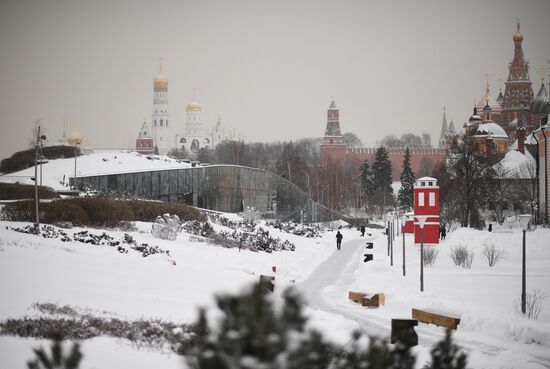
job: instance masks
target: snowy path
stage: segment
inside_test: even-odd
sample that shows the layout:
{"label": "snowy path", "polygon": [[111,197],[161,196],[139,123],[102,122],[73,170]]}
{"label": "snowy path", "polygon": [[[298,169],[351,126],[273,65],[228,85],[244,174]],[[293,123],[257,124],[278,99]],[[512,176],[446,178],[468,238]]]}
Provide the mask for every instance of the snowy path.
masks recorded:
{"label": "snowy path", "polygon": [[[391,332],[391,318],[385,315],[379,315],[346,300],[350,285],[354,282],[354,274],[357,269],[363,266],[363,254],[369,252],[374,254],[374,263],[378,263],[382,267],[388,264],[386,237],[379,231],[372,231],[373,237],[352,240],[344,242],[340,251],[335,250],[308,278],[296,286],[302,295],[307,305],[312,309],[338,315],[357,323],[363,331],[369,335],[375,335],[389,340]],[[488,337],[459,332],[461,333],[454,335],[456,340],[465,350],[478,356],[493,357],[506,354],[511,348],[501,341],[497,342]],[[421,325],[415,328],[419,336],[419,347],[426,355],[433,345],[444,337],[444,330],[434,326]],[[523,353],[528,355],[528,368],[550,368],[550,354],[541,356],[540,352]],[[401,259],[399,255],[400,244],[396,239],[395,248],[394,269],[401,271]],[[374,250],[365,250],[366,241],[374,241],[375,245]]]}

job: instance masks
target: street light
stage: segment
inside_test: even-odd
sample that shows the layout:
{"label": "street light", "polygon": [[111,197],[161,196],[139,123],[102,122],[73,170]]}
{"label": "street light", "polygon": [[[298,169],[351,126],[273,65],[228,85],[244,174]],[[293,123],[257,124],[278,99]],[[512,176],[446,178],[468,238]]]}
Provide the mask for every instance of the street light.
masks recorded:
{"label": "street light", "polygon": [[393,266],[393,252],[394,228],[394,224],[393,217],[392,215],[391,222],[391,227],[390,246],[390,266]]}
{"label": "street light", "polygon": [[422,293],[424,291],[423,260],[423,231],[425,223],[428,217],[429,216],[423,215],[416,215],[415,217],[417,218],[420,229],[421,250],[420,251],[421,256],[420,257],[420,289]]}
{"label": "street light", "polygon": [[[403,276],[407,275],[406,274],[405,259],[405,233],[403,229],[401,229],[401,231],[403,239],[403,257],[402,261],[403,265]],[[407,218],[404,214],[401,218],[402,222],[401,221],[402,226],[404,226],[406,222]]]}
{"label": "street light", "polygon": [[[37,132],[35,147],[35,168],[34,172],[35,190],[35,224],[37,229],[39,230],[40,223],[39,218],[39,206],[38,185],[38,175],[37,171],[38,159],[38,152],[40,149],[40,154],[42,157],[42,144],[43,140],[46,140],[46,136],[40,134],[41,127],[40,124],[40,120],[38,120],[34,123],[37,125],[37,129],[36,134]],[[42,161],[40,164],[40,182],[42,182]]]}
{"label": "street light", "polygon": [[521,303],[522,313],[525,314],[526,312],[526,232],[528,228],[531,217],[531,214],[523,214],[519,215],[521,227],[522,227],[523,235],[522,261],[522,288]]}

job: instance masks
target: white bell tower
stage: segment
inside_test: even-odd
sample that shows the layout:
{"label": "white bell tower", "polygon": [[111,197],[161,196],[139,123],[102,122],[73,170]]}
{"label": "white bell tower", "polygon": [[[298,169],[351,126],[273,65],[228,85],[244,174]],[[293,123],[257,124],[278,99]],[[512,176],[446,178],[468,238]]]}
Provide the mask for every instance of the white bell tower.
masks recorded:
{"label": "white bell tower", "polygon": [[168,106],[168,80],[164,75],[164,68],[161,59],[159,74],[154,78],[153,82],[154,88],[153,109],[151,121],[151,131],[155,147],[158,147],[159,154],[165,154],[169,151],[172,140],[170,138],[170,132]]}

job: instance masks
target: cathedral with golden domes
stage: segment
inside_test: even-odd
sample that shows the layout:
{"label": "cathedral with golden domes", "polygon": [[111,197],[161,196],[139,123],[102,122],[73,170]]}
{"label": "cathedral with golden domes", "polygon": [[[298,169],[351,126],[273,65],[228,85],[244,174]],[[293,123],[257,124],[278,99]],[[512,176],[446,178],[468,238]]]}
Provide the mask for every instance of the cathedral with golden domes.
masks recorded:
{"label": "cathedral with golden domes", "polygon": [[164,74],[164,69],[161,61],[159,74],[153,78],[153,110],[150,125],[144,121],[136,139],[136,151],[145,154],[157,153],[165,154],[174,149],[188,154],[191,159],[196,158],[200,150],[204,148],[213,148],[219,143],[232,137],[223,127],[219,118],[214,127],[204,126],[201,118],[202,112],[202,107],[197,101],[193,90],[193,100],[186,105],[186,119],[183,125],[171,122],[168,107],[168,79]]}

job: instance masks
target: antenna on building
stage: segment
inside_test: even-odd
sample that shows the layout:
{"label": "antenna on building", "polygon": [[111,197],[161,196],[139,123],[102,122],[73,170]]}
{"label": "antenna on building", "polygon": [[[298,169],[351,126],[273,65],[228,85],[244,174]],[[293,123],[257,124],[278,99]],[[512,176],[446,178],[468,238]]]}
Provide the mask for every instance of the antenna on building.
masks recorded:
{"label": "antenna on building", "polygon": [[162,74],[164,73],[163,58],[164,57],[159,57],[159,73]]}
{"label": "antenna on building", "polygon": [[502,79],[500,79],[502,78],[498,79],[499,83],[499,93],[502,93]]}
{"label": "antenna on building", "polygon": [[196,88],[191,89],[193,90],[193,101],[196,101]]}

